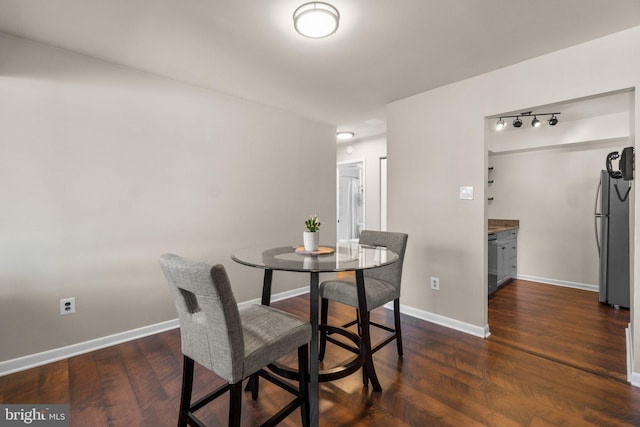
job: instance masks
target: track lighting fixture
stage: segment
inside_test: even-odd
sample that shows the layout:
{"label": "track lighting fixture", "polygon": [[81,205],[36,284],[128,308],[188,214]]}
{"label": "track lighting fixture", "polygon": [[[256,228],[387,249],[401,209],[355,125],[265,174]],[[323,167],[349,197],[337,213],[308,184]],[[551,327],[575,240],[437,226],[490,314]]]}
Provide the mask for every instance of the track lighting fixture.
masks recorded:
{"label": "track lighting fixture", "polygon": [[503,120],[506,118],[514,118],[512,123],[513,127],[517,128],[521,127],[523,123],[521,119],[523,117],[534,117],[531,123],[532,127],[539,127],[542,123],[537,117],[538,115],[543,116],[551,116],[547,121],[550,126],[555,126],[559,121],[556,115],[560,115],[560,112],[544,113],[534,113],[533,111],[529,111],[514,115],[508,115],[500,117],[496,124],[496,130],[500,131],[507,127],[506,122]]}
{"label": "track lighting fixture", "polygon": [[537,118],[537,116],[534,116],[534,118],[531,123],[532,127],[538,127],[542,124],[541,123]]}

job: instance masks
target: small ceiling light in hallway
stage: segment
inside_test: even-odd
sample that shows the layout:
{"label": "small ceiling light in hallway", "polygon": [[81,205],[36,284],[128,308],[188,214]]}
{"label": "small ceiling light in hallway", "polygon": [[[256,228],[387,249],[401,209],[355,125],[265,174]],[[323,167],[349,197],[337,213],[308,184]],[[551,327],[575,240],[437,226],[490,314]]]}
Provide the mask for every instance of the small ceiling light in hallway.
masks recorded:
{"label": "small ceiling light in hallway", "polygon": [[339,24],[340,15],[337,9],[333,6],[327,3],[321,2],[310,2],[302,5],[296,9],[293,15],[294,27],[299,34],[309,38],[324,38],[336,32]]}
{"label": "small ceiling light in hallway", "polygon": [[341,141],[352,139],[355,135],[355,133],[354,132],[346,131],[339,131],[341,132],[337,132],[336,136],[338,140],[343,140]]}

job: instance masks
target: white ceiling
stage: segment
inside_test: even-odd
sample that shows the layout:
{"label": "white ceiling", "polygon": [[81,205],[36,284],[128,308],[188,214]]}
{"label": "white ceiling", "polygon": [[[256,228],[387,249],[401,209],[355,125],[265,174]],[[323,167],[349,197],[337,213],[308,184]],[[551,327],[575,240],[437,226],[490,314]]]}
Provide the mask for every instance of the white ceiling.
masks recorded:
{"label": "white ceiling", "polygon": [[340,130],[353,130],[361,138],[385,132],[385,105],[392,101],[635,26],[640,25],[640,0],[628,0],[329,0],[342,14],[337,34],[325,39],[315,40],[301,37],[293,30],[292,13],[304,0],[0,0],[0,32],[30,39],[284,109],[334,125]]}

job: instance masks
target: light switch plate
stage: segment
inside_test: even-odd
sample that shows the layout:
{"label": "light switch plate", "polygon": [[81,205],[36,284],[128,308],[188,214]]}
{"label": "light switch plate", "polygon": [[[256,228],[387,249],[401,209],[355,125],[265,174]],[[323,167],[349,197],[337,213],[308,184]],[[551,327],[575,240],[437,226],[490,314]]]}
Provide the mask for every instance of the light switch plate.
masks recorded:
{"label": "light switch plate", "polygon": [[474,188],[473,186],[461,186],[460,189],[459,198],[462,200],[473,200]]}

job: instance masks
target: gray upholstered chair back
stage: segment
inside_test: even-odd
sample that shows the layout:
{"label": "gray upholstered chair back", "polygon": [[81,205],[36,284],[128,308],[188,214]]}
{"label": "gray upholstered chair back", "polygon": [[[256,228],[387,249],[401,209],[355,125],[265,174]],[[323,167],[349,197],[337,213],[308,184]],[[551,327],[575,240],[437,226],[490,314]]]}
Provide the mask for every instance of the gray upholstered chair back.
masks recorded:
{"label": "gray upholstered chair back", "polygon": [[160,259],[160,263],[174,296],[174,300],[179,318],[183,354],[231,382],[243,379],[244,343],[243,331],[240,316],[227,273],[222,265],[213,266],[203,263],[194,262],[172,254],[165,254]]}
{"label": "gray upholstered chair back", "polygon": [[379,268],[365,270],[364,276],[388,282],[394,285],[398,290],[400,289],[403,265],[404,258],[408,237],[408,235],[404,233],[380,231],[363,230],[360,235],[359,242],[361,244],[385,247],[399,255],[399,260],[392,264]]}

